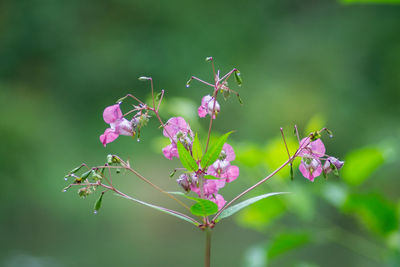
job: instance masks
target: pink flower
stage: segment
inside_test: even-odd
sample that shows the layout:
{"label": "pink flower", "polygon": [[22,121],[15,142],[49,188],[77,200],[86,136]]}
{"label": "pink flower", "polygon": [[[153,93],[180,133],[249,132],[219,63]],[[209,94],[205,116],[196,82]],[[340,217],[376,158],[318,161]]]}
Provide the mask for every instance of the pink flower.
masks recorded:
{"label": "pink flower", "polygon": [[221,152],[219,159],[214,162],[209,168],[207,171],[207,173],[216,177],[221,178],[225,178],[226,183],[227,182],[231,182],[236,179],[239,175],[239,167],[230,165],[230,161],[233,161],[235,158],[235,154],[233,148],[229,144],[225,143]]}
{"label": "pink flower", "polygon": [[172,160],[173,157],[177,157],[178,159],[179,155],[177,149],[176,144],[174,145],[175,144],[172,144],[168,145],[169,146],[163,148],[162,151],[165,157],[168,159]]}
{"label": "pink flower", "polygon": [[326,151],[325,147],[321,139],[318,139],[312,142],[310,137],[305,137],[307,138],[303,138],[300,142],[300,152],[297,154],[301,157],[307,157],[311,158],[315,157],[319,158],[324,156]]}
{"label": "pink flower", "polygon": [[[217,114],[218,114],[220,110],[220,106],[218,102],[211,96],[209,95],[207,95],[202,98],[201,105],[198,109],[198,113],[199,117],[205,117],[208,113],[211,117],[211,114],[213,114],[213,110],[214,108],[214,113],[213,118],[214,120]],[[215,108],[214,105],[214,101],[215,103]]]}
{"label": "pink flower", "polygon": [[312,142],[310,137],[305,137],[300,142],[300,149],[298,154],[302,159],[299,169],[303,176],[311,181],[312,181],[322,173],[322,167],[321,162],[319,158],[324,156],[326,151],[325,147],[320,138]]}
{"label": "pink flower", "polygon": [[166,158],[172,160],[173,157],[179,157],[176,144],[179,141],[183,143],[186,147],[191,147],[192,141],[194,136],[192,131],[188,123],[181,117],[172,117],[166,123],[163,131],[163,135],[171,140],[171,144],[161,150]]}
{"label": "pink flower", "polygon": [[133,136],[134,132],[133,127],[131,122],[124,118],[120,108],[119,104],[106,107],[103,113],[103,117],[104,121],[110,125],[110,128],[107,128],[104,133],[100,136],[100,140],[105,147],[107,143],[113,142],[119,135]]}
{"label": "pink flower", "polygon": [[[216,194],[218,193],[219,189],[223,188],[225,185],[225,181],[224,179],[221,179],[217,180],[205,180],[203,184],[203,194],[206,196]],[[192,183],[190,186],[191,191],[192,191],[199,195],[200,198],[201,196],[201,190],[196,183]]]}
{"label": "pink flower", "polygon": [[[327,174],[331,172],[332,172],[333,169],[331,168],[336,168],[338,170],[342,168],[344,164],[344,161],[341,161],[336,158],[332,157],[328,157],[323,167],[323,171]],[[334,167],[332,166],[330,165],[334,165]]]}
{"label": "pink flower", "polygon": [[308,158],[304,158],[301,163],[299,167],[299,169],[303,176],[313,182],[315,178],[319,176],[322,172],[322,168],[321,163],[319,159],[311,158],[313,159]]}
{"label": "pink flower", "polygon": [[209,196],[209,198],[208,199],[212,201],[218,205],[218,209],[220,210],[226,203],[226,201],[224,199],[222,195],[218,194],[214,195],[213,197],[213,195]]}
{"label": "pink flower", "polygon": [[184,135],[189,135],[193,137],[193,133],[190,128],[190,127],[182,117],[173,117],[169,119],[165,125],[163,132],[163,135],[171,139],[172,137],[175,142],[178,134],[180,133]]}

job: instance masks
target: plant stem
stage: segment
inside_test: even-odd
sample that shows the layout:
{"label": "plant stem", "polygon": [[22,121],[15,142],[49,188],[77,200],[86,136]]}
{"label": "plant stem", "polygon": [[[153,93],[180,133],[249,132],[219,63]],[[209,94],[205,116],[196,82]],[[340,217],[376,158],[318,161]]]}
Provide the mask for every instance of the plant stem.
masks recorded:
{"label": "plant stem", "polygon": [[205,254],[205,261],[204,266],[206,267],[210,267],[211,245],[211,229],[207,228],[206,230],[205,228],[206,237]]}

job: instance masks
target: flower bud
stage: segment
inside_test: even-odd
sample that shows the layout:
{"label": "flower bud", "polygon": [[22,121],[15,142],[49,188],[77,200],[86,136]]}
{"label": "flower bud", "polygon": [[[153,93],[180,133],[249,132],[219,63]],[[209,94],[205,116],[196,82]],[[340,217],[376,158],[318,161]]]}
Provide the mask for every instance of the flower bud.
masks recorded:
{"label": "flower bud", "polygon": [[187,192],[191,191],[190,190],[190,183],[189,178],[187,174],[182,174],[182,176],[181,174],[177,180],[176,180],[179,185]]}
{"label": "flower bud", "polygon": [[337,176],[339,175],[338,170],[342,168],[344,164],[344,161],[341,161],[333,157],[328,157],[324,164],[323,169],[324,173],[329,174],[327,173],[333,172],[333,174]]}

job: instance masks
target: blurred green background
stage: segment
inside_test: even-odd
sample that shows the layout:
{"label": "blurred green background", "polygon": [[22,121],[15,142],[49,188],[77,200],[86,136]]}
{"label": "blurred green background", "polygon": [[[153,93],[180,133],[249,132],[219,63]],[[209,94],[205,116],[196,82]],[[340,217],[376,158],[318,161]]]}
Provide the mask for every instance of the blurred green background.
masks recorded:
{"label": "blurred green background", "polygon": [[[161,132],[154,120],[142,132],[141,143],[125,137],[103,148],[98,138],[107,126],[102,119],[103,109],[129,92],[143,99],[149,98],[149,85],[136,80],[140,76],[153,76],[157,91],[167,90],[161,116],[183,115],[195,130],[204,136],[208,121],[196,118],[195,112],[203,95],[210,93],[209,89],[194,81],[188,90],[184,85],[191,74],[211,81],[210,64],[203,61],[206,56],[214,56],[218,67],[225,73],[235,66],[240,69],[245,84],[238,89],[245,104],[241,107],[234,98],[221,102],[222,109],[214,128],[221,133],[236,129],[230,140],[237,152],[236,164],[242,168],[240,178],[220,191],[228,200],[267,174],[287,158],[278,128],[285,127],[289,142],[293,142],[293,125],[297,123],[303,135],[324,125],[334,130],[335,138],[324,138],[329,153],[347,161],[340,178],[330,177],[327,182],[321,177],[311,184],[298,173],[291,183],[287,169],[253,194],[274,191],[292,191],[293,195],[273,197],[259,203],[218,225],[214,230],[212,261],[215,266],[400,266],[399,199],[400,97],[400,5],[346,5],[339,2],[307,0],[299,1],[136,1],[130,0],[102,1],[20,1],[2,0],[0,4],[0,136],[2,141],[0,157],[0,266],[203,266],[203,233],[185,222],[109,194],[104,197],[102,211],[93,215],[94,195],[81,200],[74,189],[62,194],[62,188],[67,185],[62,176],[83,161],[92,166],[104,163],[107,153],[115,153],[126,159],[144,175],[169,190],[176,191],[179,187],[167,175],[180,162],[167,160],[160,154]],[[177,206],[131,175],[113,177],[121,190],[146,201],[170,207]]]}

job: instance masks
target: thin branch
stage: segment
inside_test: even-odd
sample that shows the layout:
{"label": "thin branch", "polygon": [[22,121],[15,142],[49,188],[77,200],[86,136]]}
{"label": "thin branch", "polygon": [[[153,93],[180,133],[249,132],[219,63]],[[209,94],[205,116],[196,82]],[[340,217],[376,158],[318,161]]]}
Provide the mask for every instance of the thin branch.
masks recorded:
{"label": "thin branch", "polygon": [[200,82],[204,84],[209,86],[214,87],[214,85],[200,79],[194,76],[191,77],[191,78]]}

